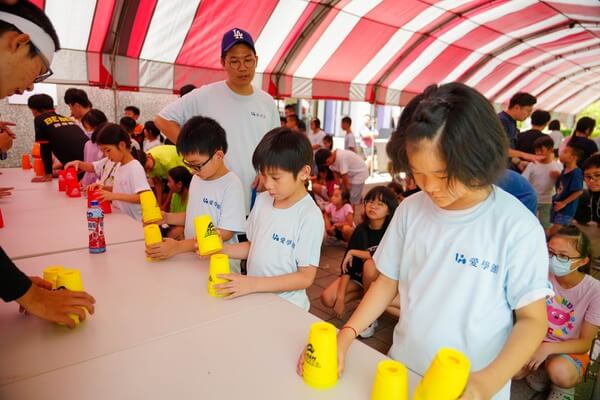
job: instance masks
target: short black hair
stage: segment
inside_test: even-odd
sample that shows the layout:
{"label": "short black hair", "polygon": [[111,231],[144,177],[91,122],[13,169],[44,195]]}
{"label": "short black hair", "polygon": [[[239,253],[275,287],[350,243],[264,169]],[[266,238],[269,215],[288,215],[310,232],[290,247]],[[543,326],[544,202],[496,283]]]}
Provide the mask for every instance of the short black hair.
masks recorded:
{"label": "short black hair", "polygon": [[124,108],[125,111],[130,111],[134,113],[135,115],[139,116],[140,114],[140,109],[138,107],[130,105]]}
{"label": "short black hair", "polygon": [[72,106],[72,105],[77,104],[81,105],[82,107],[91,108],[92,104],[89,99],[86,92],[84,90],[75,88],[70,88],[65,91],[64,98],[65,103]]}
{"label": "short black hair", "polygon": [[129,134],[133,133],[137,124],[135,120],[133,118],[129,117],[122,117],[119,122],[119,126],[120,124]]}
{"label": "short black hair", "polygon": [[101,128],[104,124],[108,122],[106,115],[100,110],[96,109],[92,109],[86,113],[81,119],[81,123],[88,125],[94,129],[91,136],[92,143],[96,143],[98,133]]}
{"label": "short black hair", "polygon": [[342,204],[350,204],[350,192],[346,189],[342,187],[338,186],[336,186],[335,188],[334,186],[334,191],[336,190],[340,190],[340,195],[342,200]]}
{"label": "short black hair", "polygon": [[146,121],[144,125],[144,129],[148,131],[154,139],[160,136],[160,131],[154,122],[149,120],[150,121]]}
{"label": "short black hair", "polygon": [[534,150],[540,149],[541,148],[545,148],[549,150],[553,150],[554,146],[554,141],[550,136],[544,135],[544,136],[540,137],[535,140],[533,144]]}
{"label": "short black hair", "polygon": [[317,151],[314,155],[315,163],[318,166],[325,166],[326,164],[326,160],[332,155],[332,151],[328,149],[324,148],[318,150]]}
{"label": "short black hair", "polygon": [[183,126],[177,139],[176,146],[178,152],[183,155],[193,154],[208,155],[213,155],[216,151],[221,150],[226,154],[228,147],[225,131],[217,121],[211,118],[201,116],[197,116],[188,120]]}
{"label": "short black hair", "polygon": [[300,131],[306,131],[306,125],[304,121],[302,120],[298,120],[297,122],[297,126]]}
{"label": "short black hair", "polygon": [[524,92],[519,92],[514,95],[510,98],[508,109],[512,108],[515,106],[531,106],[536,105],[537,101],[536,97],[528,93]]}
{"label": "short black hair", "polygon": [[313,153],[311,144],[306,135],[292,131],[288,128],[275,128],[267,133],[258,144],[252,156],[252,163],[255,170],[261,172],[273,168],[277,168],[292,173],[295,179],[304,166],[312,166],[313,162]]}
{"label": "short black hair", "polygon": [[196,89],[196,86],[192,84],[186,84],[179,89],[179,93],[180,97],[182,97],[184,96],[195,89]]}
{"label": "short black hair", "polygon": [[530,116],[532,125],[541,126],[545,125],[550,121],[551,117],[550,113],[548,111],[540,110],[536,110]]}
{"label": "short black hair", "polygon": [[480,93],[465,84],[455,82],[438,86],[432,85],[425,89],[422,95],[412,99],[402,113],[412,111],[412,115],[403,115],[406,126],[399,124],[397,129],[393,134],[387,146],[387,151],[392,161],[394,171],[411,171],[407,149],[423,140],[431,140],[437,143],[438,149],[446,164],[446,172],[450,185],[457,181],[472,189],[487,187],[495,183],[505,171],[508,148],[508,140],[490,102]]}
{"label": "short black hair", "polygon": [[289,104],[285,105],[284,109],[287,110],[291,110],[295,112],[296,103],[292,104]]}
{"label": "short black hair", "polygon": [[600,168],[600,152],[597,152],[592,155],[583,163],[582,168],[584,171],[588,169],[595,168]]}
{"label": "short black hair", "polygon": [[45,112],[54,109],[54,103],[52,97],[46,94],[36,94],[28,97],[28,107],[32,110],[39,112]]}
{"label": "short black hair", "polygon": [[581,258],[588,258],[588,263],[583,265],[578,268],[582,272],[589,273],[590,264],[594,256],[592,244],[588,236],[575,225],[568,225],[562,227],[556,234],[555,236],[559,236],[571,240],[575,248],[578,252]]}
{"label": "short black hair", "polygon": [[[323,139],[323,145],[326,147],[331,147],[328,149],[332,149],[333,147],[333,139],[331,135],[325,135],[325,137]],[[327,146],[326,143],[326,142],[330,144],[332,146]]]}
{"label": "short black hair", "polygon": [[[30,21],[39,27],[50,36],[54,44],[56,52],[60,49],[60,44],[58,36],[53,25],[47,15],[39,8],[34,4],[28,1],[17,1],[14,5],[0,4],[0,11],[15,15]],[[5,21],[0,21],[0,35],[1,35],[9,31],[14,31],[22,33],[17,27]],[[37,54],[31,47],[30,52],[31,57]]]}
{"label": "short black hair", "polygon": [[[388,208],[388,214],[384,222],[382,229],[385,230],[391,220],[398,205],[398,202],[396,198],[396,194],[393,190],[388,187],[384,186],[375,186],[367,192],[364,198],[364,203],[372,201],[380,201],[384,203]],[[366,222],[369,220],[365,213],[364,217]]]}
{"label": "short black hair", "polygon": [[575,155],[577,163],[582,160],[585,155],[585,149],[578,143],[572,143],[572,141],[569,141],[566,146],[571,149],[572,153]]}
{"label": "short black hair", "polygon": [[341,121],[342,123],[346,123],[351,126],[352,122],[352,119],[348,116],[344,116],[346,117],[343,117]]}
{"label": "short black hair", "polygon": [[287,123],[287,118],[284,116],[280,116],[280,123],[284,123],[283,124]]}
{"label": "short black hair", "polygon": [[118,146],[120,142],[124,142],[127,149],[129,149],[133,157],[136,159],[144,166],[146,161],[147,156],[143,151],[139,151],[131,145],[131,139],[128,133],[119,125],[112,123],[105,123],[99,130],[96,143],[99,145],[111,145]]}
{"label": "short black hair", "polygon": [[320,129],[321,125],[321,122],[319,118],[314,118],[310,121],[313,123],[314,123],[315,127]]}
{"label": "short black hair", "polygon": [[553,120],[549,122],[548,128],[551,130],[560,130],[561,126],[560,121],[558,120]]}
{"label": "short black hair", "polygon": [[586,133],[588,136],[594,130],[596,123],[596,121],[590,117],[584,116],[578,120],[573,135],[576,132]]}
{"label": "short black hair", "polygon": [[168,174],[173,180],[176,183],[182,182],[185,188],[189,188],[192,179],[192,175],[186,167],[182,166],[176,166],[178,167],[171,168],[168,172]]}

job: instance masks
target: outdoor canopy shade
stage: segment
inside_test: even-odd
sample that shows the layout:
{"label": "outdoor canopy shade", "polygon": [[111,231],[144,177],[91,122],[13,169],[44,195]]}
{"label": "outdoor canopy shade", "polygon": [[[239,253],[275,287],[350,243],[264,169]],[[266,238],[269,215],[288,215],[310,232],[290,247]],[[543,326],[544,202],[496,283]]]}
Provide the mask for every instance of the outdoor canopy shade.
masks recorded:
{"label": "outdoor canopy shade", "polygon": [[53,64],[54,75],[48,82],[72,84],[86,84],[117,89],[174,92],[186,84],[202,85],[225,78],[220,63],[220,41],[225,30],[238,26],[253,35],[259,59],[254,83],[276,97],[354,100],[381,104],[404,105],[429,84],[461,81],[477,89],[494,103],[504,103],[517,91],[527,91],[539,97],[537,107],[573,115],[600,98],[600,2],[596,0],[563,0],[549,1],[527,0],[443,0],[147,0],[32,0],[49,15],[58,32],[63,50],[56,55]]}

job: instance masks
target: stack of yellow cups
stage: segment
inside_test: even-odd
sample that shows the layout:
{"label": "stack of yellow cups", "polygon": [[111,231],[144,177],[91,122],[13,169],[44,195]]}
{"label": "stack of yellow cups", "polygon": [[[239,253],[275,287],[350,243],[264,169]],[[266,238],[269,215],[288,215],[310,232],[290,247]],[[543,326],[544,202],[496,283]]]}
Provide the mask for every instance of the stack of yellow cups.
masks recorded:
{"label": "stack of yellow cups", "polygon": [[375,378],[372,389],[371,400],[408,400],[408,370],[402,363],[392,360],[383,360],[378,364]]}
{"label": "stack of yellow cups", "polygon": [[210,255],[219,252],[224,248],[220,237],[209,215],[201,215],[194,218],[194,223],[199,255],[204,256]]}
{"label": "stack of yellow cups", "polygon": [[[150,224],[145,226],[144,227],[144,235],[145,245],[148,246],[162,242],[162,235],[159,226],[156,224]],[[147,257],[148,262],[154,259]]]}
{"label": "stack of yellow cups", "polygon": [[303,379],[305,383],[314,388],[321,389],[327,389],[336,385],[338,377],[337,338],[335,325],[325,322],[318,322],[311,325],[304,359],[303,372]]}
{"label": "stack of yellow cups", "polygon": [[145,191],[140,194],[140,201],[142,212],[142,219],[145,224],[156,222],[162,220],[162,214],[157,202],[156,198],[152,191]]}
{"label": "stack of yellow cups", "polygon": [[465,389],[470,373],[470,361],[465,355],[457,350],[449,348],[441,348],[437,354],[416,389],[414,395],[414,400],[455,400],[459,398]]}
{"label": "stack of yellow cups", "polygon": [[[76,291],[80,292],[84,291],[84,289],[81,277],[80,271],[75,269],[64,269],[58,273],[56,281],[56,285],[57,289],[67,289],[71,291]],[[69,314],[69,316],[76,324],[80,324],[79,316],[75,314]]]}

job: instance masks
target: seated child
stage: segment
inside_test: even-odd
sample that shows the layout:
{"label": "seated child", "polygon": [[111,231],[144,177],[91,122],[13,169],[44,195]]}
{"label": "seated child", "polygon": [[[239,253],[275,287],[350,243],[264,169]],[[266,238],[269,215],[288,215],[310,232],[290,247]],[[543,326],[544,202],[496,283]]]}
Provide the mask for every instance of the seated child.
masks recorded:
{"label": "seated child", "polygon": [[313,154],[309,139],[304,135],[298,134],[286,128],[276,128],[267,133],[255,149],[252,159],[254,168],[260,172],[266,191],[259,194],[248,219],[247,234],[248,242],[225,245],[223,252],[231,258],[247,259],[247,276],[234,274],[223,275],[229,282],[214,286],[218,292],[232,298],[256,292],[277,292],[281,297],[306,310],[311,306],[305,289],[313,284],[319,263],[322,237],[324,232],[324,224],[321,212],[306,190],[305,183],[310,177]]}
{"label": "seated child", "polygon": [[586,224],[595,223],[596,225],[600,225],[600,153],[596,153],[588,158],[583,165],[584,180],[588,188],[579,200],[579,204],[575,218],[579,223]]}
{"label": "seated child", "polygon": [[[215,120],[203,117],[192,117],[182,128],[177,140],[177,150],[183,157],[183,163],[194,172],[189,188],[189,196],[186,210],[182,212],[169,212],[164,214],[164,219],[160,222],[173,226],[183,226],[185,240],[177,241],[167,237],[162,243],[153,245],[147,248],[147,253],[149,257],[157,259],[165,259],[184,252],[195,252],[196,236],[194,224],[195,217],[202,215],[209,215],[224,242],[237,242],[237,233],[245,232],[245,208],[243,200],[243,189],[240,179],[225,166],[224,158],[228,148],[225,131]],[[239,271],[239,263],[231,263],[232,270]],[[161,146],[150,150],[152,152],[163,147],[169,148],[174,146]]]}
{"label": "seated child", "polygon": [[590,361],[589,350],[598,333],[600,325],[600,282],[588,274],[591,257],[591,241],[575,226],[571,225],[562,228],[551,238],[548,244],[550,279],[556,295],[547,299],[548,330],[544,340],[516,378],[526,377],[528,384],[536,391],[545,391],[552,384],[548,400],[573,400],[575,395],[575,386],[582,381]]}
{"label": "seated child", "polygon": [[[189,189],[192,178],[192,176],[188,169],[182,166],[178,166],[169,170],[167,182],[170,192],[162,206],[161,209],[170,213],[185,213],[187,209]],[[183,239],[184,235],[184,231],[183,226],[174,226],[169,228],[167,236],[174,239],[179,240]]]}
{"label": "seated child", "polygon": [[[349,241],[346,253],[341,265],[341,275],[324,290],[321,295],[321,300],[324,305],[333,308],[338,318],[342,318],[345,308],[345,304],[361,297],[367,291],[371,284],[378,277],[378,272],[373,261],[372,257],[381,240],[398,204],[394,193],[385,186],[373,187],[366,195],[364,200],[365,210],[364,221],[356,227]],[[371,337],[377,324],[373,323],[370,327],[361,333],[361,337]]]}
{"label": "seated child", "polygon": [[331,202],[326,206],[324,214],[323,213],[326,234],[331,237],[334,237],[347,243],[354,229],[354,213],[352,205],[350,203],[350,197],[349,192],[340,188],[335,188],[331,197]]}

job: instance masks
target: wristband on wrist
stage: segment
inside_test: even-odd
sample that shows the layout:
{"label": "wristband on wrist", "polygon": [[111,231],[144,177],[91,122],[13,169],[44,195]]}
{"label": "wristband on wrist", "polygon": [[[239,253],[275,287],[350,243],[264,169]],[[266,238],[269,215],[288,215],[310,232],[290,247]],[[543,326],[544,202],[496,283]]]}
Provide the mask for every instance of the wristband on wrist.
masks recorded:
{"label": "wristband on wrist", "polygon": [[356,338],[358,335],[357,331],[352,327],[348,325],[344,325],[340,330],[341,331],[344,329],[348,329],[352,330],[354,334],[354,338]]}

